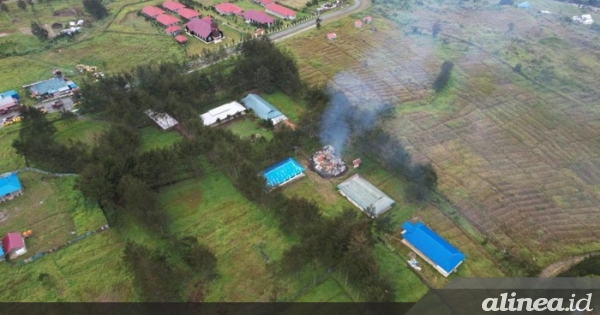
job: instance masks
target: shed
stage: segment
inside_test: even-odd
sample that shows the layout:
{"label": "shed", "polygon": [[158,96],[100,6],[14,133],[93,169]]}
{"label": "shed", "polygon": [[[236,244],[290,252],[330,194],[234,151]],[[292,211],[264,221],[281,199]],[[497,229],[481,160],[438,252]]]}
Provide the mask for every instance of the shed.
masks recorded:
{"label": "shed", "polygon": [[12,200],[14,197],[22,195],[23,191],[23,188],[18,177],[17,173],[10,173],[4,174],[0,177],[0,202],[8,200]]}
{"label": "shed", "polygon": [[459,265],[464,261],[465,255],[421,222],[413,223],[407,220],[402,226],[403,243],[413,250],[417,254],[429,263],[445,277],[447,277],[456,270]]}
{"label": "shed", "polygon": [[329,40],[333,40],[337,38],[337,34],[335,33],[328,33],[327,35],[327,39]]}
{"label": "shed", "polygon": [[173,12],[176,12],[181,9],[187,7],[181,3],[173,1],[165,1],[161,6],[166,9]]}
{"label": "shed", "polygon": [[187,20],[191,20],[197,18],[199,18],[201,14],[197,11],[193,9],[187,8],[182,8],[184,9],[180,9],[177,13],[183,18]]}
{"label": "shed", "polygon": [[9,259],[14,259],[25,254],[27,251],[24,240],[20,232],[9,232],[2,240],[2,247],[5,258],[7,255]]}
{"label": "shed", "polygon": [[289,119],[285,116],[271,104],[258,95],[251,93],[245,97],[242,101],[246,107],[252,109],[256,115],[260,118],[265,120],[269,120],[275,125],[278,123]]}
{"label": "shed", "polygon": [[354,22],[354,26],[357,28],[361,28],[363,24],[363,22],[359,20],[358,20]]}
{"label": "shed", "polygon": [[228,103],[213,109],[201,115],[200,116],[205,126],[209,126],[214,124],[218,122],[226,120],[228,117],[232,117],[239,113],[245,112],[246,108],[242,105],[235,101]]}
{"label": "shed", "polygon": [[164,27],[168,27],[179,24],[180,20],[175,17],[167,14],[161,14],[156,17],[156,21]]}
{"label": "shed", "polygon": [[355,174],[347,180],[338,185],[339,192],[353,204],[370,216],[376,217],[390,209],[395,202],[391,198],[358,174]]}
{"label": "shed", "polygon": [[291,158],[286,159],[271,166],[263,171],[262,174],[265,178],[267,182],[267,186],[270,188],[275,188],[286,184],[301,177],[305,176],[304,172],[305,170],[303,166],[298,162],[294,159],[290,157]]}
{"label": "shed", "polygon": [[165,31],[168,35],[173,36],[178,35],[180,32],[181,34],[182,29],[181,27],[177,25],[173,25],[165,29]]}
{"label": "shed", "polygon": [[370,16],[366,16],[368,17],[364,17],[363,20],[364,23],[368,24],[372,22],[372,17]]}
{"label": "shed", "polygon": [[187,37],[183,35],[178,35],[173,38],[178,42],[178,43],[183,44],[187,43]]}

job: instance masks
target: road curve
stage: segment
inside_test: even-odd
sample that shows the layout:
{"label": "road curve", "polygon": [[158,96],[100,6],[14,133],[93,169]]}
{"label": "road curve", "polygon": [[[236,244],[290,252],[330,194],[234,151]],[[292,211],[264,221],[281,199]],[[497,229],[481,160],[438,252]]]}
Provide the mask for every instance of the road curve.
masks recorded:
{"label": "road curve", "polygon": [[[297,34],[311,29],[316,27],[315,19],[312,19],[302,23],[286,29],[279,32],[268,35],[268,38],[275,42],[288,38]],[[354,0],[353,4],[345,8],[339,10],[324,14],[318,16],[324,21],[329,20],[341,17],[351,13],[359,8],[364,0]]]}

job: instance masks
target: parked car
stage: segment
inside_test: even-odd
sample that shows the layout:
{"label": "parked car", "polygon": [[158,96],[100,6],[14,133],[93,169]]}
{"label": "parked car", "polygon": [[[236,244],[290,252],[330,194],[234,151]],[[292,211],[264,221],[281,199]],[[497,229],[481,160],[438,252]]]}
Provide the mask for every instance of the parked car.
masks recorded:
{"label": "parked car", "polygon": [[56,101],[52,104],[52,108],[56,109],[61,108],[64,106],[64,102],[62,100],[58,100]]}
{"label": "parked car", "polygon": [[36,108],[43,114],[47,114],[48,112],[48,110],[44,107],[38,107],[40,108]]}
{"label": "parked car", "polygon": [[12,124],[14,123],[14,119],[15,117],[13,116],[9,116],[11,117],[6,117],[3,121],[3,126],[7,126]]}
{"label": "parked car", "polygon": [[17,123],[22,121],[22,116],[18,116],[14,117],[12,121],[14,122],[12,123]]}

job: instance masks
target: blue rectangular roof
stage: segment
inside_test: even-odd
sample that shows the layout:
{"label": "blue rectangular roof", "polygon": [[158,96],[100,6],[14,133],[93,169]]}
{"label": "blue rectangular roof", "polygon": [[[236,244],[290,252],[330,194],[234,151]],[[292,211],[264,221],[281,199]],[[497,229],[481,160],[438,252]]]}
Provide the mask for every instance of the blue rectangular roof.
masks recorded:
{"label": "blue rectangular roof", "polygon": [[18,93],[14,90],[9,90],[11,91],[5,91],[7,92],[0,93],[0,98],[9,97],[11,97],[15,99],[20,99],[20,97]]}
{"label": "blue rectangular roof", "polygon": [[262,119],[267,120],[274,119],[280,116],[284,115],[271,104],[258,95],[251,93],[246,96],[242,101],[246,107],[250,108],[254,111],[256,115]]}
{"label": "blue rectangular roof", "polygon": [[21,190],[22,188],[21,184],[16,173],[10,173],[12,174],[6,176],[0,177],[0,196],[4,196],[11,193]]}
{"label": "blue rectangular roof", "polygon": [[465,259],[465,255],[421,222],[414,224],[408,221],[402,225],[404,232],[403,238],[447,273],[451,272]]}
{"label": "blue rectangular roof", "polygon": [[276,187],[293,178],[297,176],[305,171],[304,167],[298,162],[294,159],[290,157],[269,167],[263,171],[263,175],[266,179],[268,187]]}
{"label": "blue rectangular roof", "polygon": [[66,79],[58,78],[54,78],[39,82],[31,87],[32,91],[40,95],[43,95],[47,93],[51,94],[56,93],[65,89],[69,89],[68,84],[73,83],[64,80]]}

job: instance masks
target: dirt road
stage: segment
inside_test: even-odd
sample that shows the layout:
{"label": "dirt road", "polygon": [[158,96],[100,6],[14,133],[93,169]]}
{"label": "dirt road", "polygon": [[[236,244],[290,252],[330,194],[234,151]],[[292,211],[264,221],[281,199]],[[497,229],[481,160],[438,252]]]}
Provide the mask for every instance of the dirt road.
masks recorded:
{"label": "dirt road", "polygon": [[600,255],[600,252],[589,253],[589,254],[571,257],[562,260],[554,263],[550,265],[543,269],[539,276],[539,277],[544,278],[549,278],[558,276],[559,274],[568,270],[589,256],[593,256]]}

